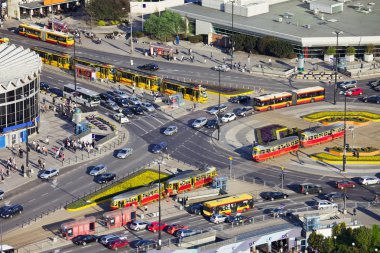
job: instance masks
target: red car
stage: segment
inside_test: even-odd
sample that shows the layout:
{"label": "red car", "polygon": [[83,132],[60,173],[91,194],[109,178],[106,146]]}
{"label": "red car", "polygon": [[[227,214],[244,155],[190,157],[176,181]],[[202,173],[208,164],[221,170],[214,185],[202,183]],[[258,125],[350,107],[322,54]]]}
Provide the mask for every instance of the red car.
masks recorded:
{"label": "red car", "polygon": [[168,226],[166,223],[161,223],[161,224],[158,222],[153,222],[147,226],[147,229],[152,232],[156,232],[160,230],[162,231],[163,230]]}
{"label": "red car", "polygon": [[170,234],[174,234],[177,231],[183,229],[188,229],[189,227],[184,225],[176,224],[172,224],[174,225],[170,225],[168,226],[166,231]]}
{"label": "red car", "polygon": [[344,180],[342,181],[337,181],[336,184],[336,188],[342,189],[347,188],[355,188],[356,186],[356,184],[355,183],[351,181]]}
{"label": "red car", "polygon": [[352,88],[346,91],[345,94],[347,96],[356,96],[361,95],[363,94],[363,90],[361,88],[357,87],[356,88]]}
{"label": "red car", "polygon": [[117,250],[121,248],[125,247],[130,244],[129,243],[127,240],[118,239],[113,241],[112,241],[106,245],[107,247],[108,248],[116,251]]}

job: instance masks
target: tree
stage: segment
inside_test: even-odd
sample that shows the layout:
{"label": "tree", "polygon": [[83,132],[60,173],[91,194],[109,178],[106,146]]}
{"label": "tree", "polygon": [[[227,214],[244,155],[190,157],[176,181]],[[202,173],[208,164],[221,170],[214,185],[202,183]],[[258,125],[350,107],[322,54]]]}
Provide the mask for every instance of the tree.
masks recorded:
{"label": "tree", "polygon": [[380,230],[379,226],[375,224],[375,225],[372,226],[372,239],[371,243],[374,248],[379,247],[380,247]]}
{"label": "tree", "polygon": [[167,21],[171,27],[171,33],[177,35],[180,33],[185,32],[186,26],[185,21],[181,15],[177,13],[170,11],[165,11],[161,16],[160,18],[168,20]]}
{"label": "tree", "polygon": [[374,44],[368,44],[366,48],[366,53],[369,54],[373,54],[373,52],[375,48]]}
{"label": "tree", "polygon": [[108,1],[100,0],[91,0],[86,7],[86,13],[92,17],[90,18],[93,18],[99,20],[119,20],[127,15],[130,11],[130,5],[129,0],[106,0]]}
{"label": "tree", "polygon": [[264,54],[268,54],[269,52],[269,46],[270,42],[271,42],[276,39],[275,38],[270,36],[266,36],[264,37],[259,39],[258,43],[257,44],[257,49],[259,53]]}
{"label": "tree", "polygon": [[246,40],[244,45],[244,49],[246,52],[250,52],[254,51],[257,45],[257,43],[258,39],[256,37],[250,36],[246,36]]}
{"label": "tree", "polygon": [[269,54],[274,56],[277,57],[283,58],[291,56],[294,53],[293,48],[293,47],[289,42],[281,40],[273,39],[275,40],[270,41],[267,46],[268,46],[267,50],[266,50]]}
{"label": "tree", "polygon": [[371,248],[372,236],[372,230],[366,227],[360,227],[358,228],[353,230],[352,238],[355,243],[356,246],[364,252],[369,252],[370,246]]}
{"label": "tree", "polygon": [[308,244],[314,249],[320,249],[322,245],[323,239],[323,235],[321,234],[317,234],[314,230],[310,235],[308,239]]}
{"label": "tree", "polygon": [[324,253],[332,253],[335,247],[333,239],[330,237],[324,239],[321,246],[321,250],[320,251]]}
{"label": "tree", "polygon": [[167,39],[173,35],[169,21],[165,18],[158,17],[158,16],[154,14],[153,13],[145,23],[144,26],[144,31],[160,40],[167,41]]}

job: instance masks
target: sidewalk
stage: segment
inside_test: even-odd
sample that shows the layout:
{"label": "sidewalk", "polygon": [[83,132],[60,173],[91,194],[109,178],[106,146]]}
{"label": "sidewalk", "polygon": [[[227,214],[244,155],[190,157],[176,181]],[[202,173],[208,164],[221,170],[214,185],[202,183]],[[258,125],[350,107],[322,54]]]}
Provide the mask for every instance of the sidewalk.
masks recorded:
{"label": "sidewalk", "polygon": [[[17,193],[17,188],[27,183],[37,179],[39,170],[42,169],[39,165],[38,160],[45,164],[45,169],[52,168],[57,168],[61,170],[67,167],[103,156],[112,151],[114,149],[105,151],[103,147],[101,152],[94,150],[90,153],[84,150],[77,149],[75,152],[71,149],[62,151],[64,155],[64,161],[60,158],[55,158],[56,150],[64,146],[64,140],[73,135],[73,124],[59,117],[57,113],[51,110],[45,112],[41,111],[40,115],[41,119],[39,133],[30,136],[29,141],[30,152],[29,153],[29,166],[32,170],[32,173],[29,178],[28,173],[22,174],[21,167],[23,164],[26,172],[26,143],[16,144],[14,149],[10,148],[0,150],[1,163],[4,174],[4,182],[0,185],[0,189],[5,192],[5,202],[7,198]],[[6,176],[7,160],[11,158],[15,160],[17,170],[12,169],[9,176]],[[45,148],[49,151],[45,154],[44,154],[33,149],[33,143],[38,144],[41,148]],[[50,103],[52,98],[44,94],[40,94],[41,100],[45,99],[46,103]],[[20,147],[24,151],[22,159],[19,156],[18,150]],[[128,136],[126,130],[122,130],[119,136],[123,135]],[[49,144],[45,143],[47,136],[49,139]],[[111,141],[120,137],[115,137],[109,141]],[[124,142],[117,142],[121,144]]]}

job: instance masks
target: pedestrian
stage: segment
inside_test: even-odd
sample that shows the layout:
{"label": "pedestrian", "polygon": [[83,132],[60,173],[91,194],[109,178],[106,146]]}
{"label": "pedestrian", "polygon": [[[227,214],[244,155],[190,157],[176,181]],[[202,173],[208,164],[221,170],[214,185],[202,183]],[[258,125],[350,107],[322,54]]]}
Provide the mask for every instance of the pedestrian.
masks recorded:
{"label": "pedestrian", "polygon": [[62,166],[63,166],[65,158],[64,153],[61,154],[62,162]]}
{"label": "pedestrian", "polygon": [[135,92],[135,86],[133,86],[132,89],[132,94],[136,93]]}
{"label": "pedestrian", "polygon": [[148,209],[148,208],[145,204],[144,210],[145,208],[145,213],[147,213]]}
{"label": "pedestrian", "polygon": [[353,216],[356,216],[356,208],[354,208],[353,211]]}
{"label": "pedestrian", "polygon": [[225,65],[226,59],[226,57],[223,57],[223,62]]}
{"label": "pedestrian", "polygon": [[213,52],[211,52],[211,59],[213,59]]}
{"label": "pedestrian", "polygon": [[37,168],[41,169],[42,167],[42,163],[41,159],[38,159],[38,165],[39,167]]}
{"label": "pedestrian", "polygon": [[21,173],[24,174],[25,170],[24,164],[22,164],[21,167]]}
{"label": "pedestrian", "polygon": [[121,85],[119,83],[118,88],[120,91],[121,89]]}
{"label": "pedestrian", "polygon": [[46,166],[45,159],[42,163],[42,168],[44,171],[45,168],[45,164]]}

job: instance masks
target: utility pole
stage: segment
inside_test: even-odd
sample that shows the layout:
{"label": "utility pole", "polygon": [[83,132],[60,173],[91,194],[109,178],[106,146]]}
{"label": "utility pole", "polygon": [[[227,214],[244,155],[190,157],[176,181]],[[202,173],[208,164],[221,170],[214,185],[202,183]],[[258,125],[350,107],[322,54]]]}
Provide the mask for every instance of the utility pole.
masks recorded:
{"label": "utility pole", "polygon": [[131,53],[132,55],[134,50],[133,39],[133,20],[131,10],[129,14],[130,20],[129,18],[130,24],[130,41],[131,49]]}
{"label": "utility pole", "polygon": [[235,0],[233,0],[231,1],[232,5],[232,13],[231,17],[232,21],[232,26],[231,43],[231,70],[233,65],[234,51],[234,42],[233,38],[234,32],[234,6]]}
{"label": "utility pole", "polygon": [[53,0],[49,1],[51,2],[51,18],[52,30],[54,31],[55,30],[54,26],[53,15]]}
{"label": "utility pole", "polygon": [[338,58],[338,54],[337,49],[338,51],[339,34],[340,35],[344,33],[341,31],[334,31],[333,34],[336,34],[336,50],[335,54],[336,52],[335,61],[335,74],[334,91],[334,99],[333,104],[336,105],[336,101],[337,87],[337,70]]}
{"label": "utility pole", "polygon": [[[159,185],[159,226],[161,226],[161,162],[158,162],[159,176],[159,181],[158,179]],[[161,250],[161,229],[158,229],[158,245],[157,249],[160,250]]]}
{"label": "utility pole", "polygon": [[346,121],[347,103],[347,97],[345,93],[344,94],[344,132],[343,147],[344,145],[343,154],[343,172],[347,171],[346,170],[346,158],[347,147],[346,129],[347,131],[346,125]]}
{"label": "utility pole", "polygon": [[218,133],[217,137],[218,137],[217,139],[219,142],[220,138],[220,126],[219,122],[220,118],[220,110],[221,94],[221,70],[219,68],[219,84],[218,101],[218,108],[217,123]]}
{"label": "utility pole", "polygon": [[76,65],[76,40],[74,36],[74,45],[73,43],[74,49],[74,56],[73,61],[74,75],[74,79],[75,95],[75,104],[77,104],[77,97],[76,93],[77,89],[77,81],[76,76],[77,78]]}
{"label": "utility pole", "polygon": [[281,186],[282,192],[284,189],[284,171],[285,167],[283,166],[281,166]]}
{"label": "utility pole", "polygon": [[230,163],[229,164],[229,169],[230,179],[232,179],[232,164],[233,158],[231,155],[229,158]]}

